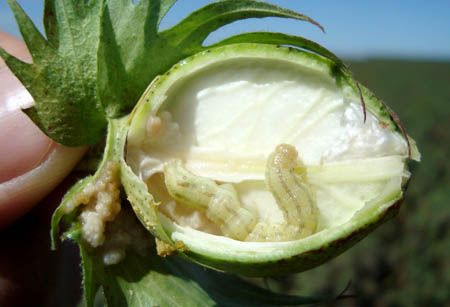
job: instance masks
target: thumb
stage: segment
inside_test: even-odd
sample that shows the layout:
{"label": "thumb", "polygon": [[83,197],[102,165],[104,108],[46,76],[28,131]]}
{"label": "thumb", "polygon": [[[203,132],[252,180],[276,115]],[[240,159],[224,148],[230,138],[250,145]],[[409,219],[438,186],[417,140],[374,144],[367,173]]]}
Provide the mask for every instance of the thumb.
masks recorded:
{"label": "thumb", "polygon": [[[57,144],[48,138],[20,109],[33,106],[33,99],[17,78],[12,73],[1,58],[0,59],[0,114],[0,229],[5,227],[26,213],[60,183],[68,174],[85,152],[85,148],[70,148]],[[24,61],[30,62],[31,58],[23,42],[5,33],[0,32],[0,46],[8,52]]]}

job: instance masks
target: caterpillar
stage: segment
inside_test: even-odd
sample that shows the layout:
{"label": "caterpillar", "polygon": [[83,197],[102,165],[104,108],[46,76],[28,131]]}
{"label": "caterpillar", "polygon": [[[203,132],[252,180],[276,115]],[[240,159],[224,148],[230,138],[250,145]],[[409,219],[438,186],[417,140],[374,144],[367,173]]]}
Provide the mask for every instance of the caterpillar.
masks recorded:
{"label": "caterpillar", "polygon": [[192,207],[196,209],[206,210],[206,215],[210,220],[218,225],[224,235],[237,240],[245,240],[248,234],[254,227],[257,221],[256,217],[248,210],[241,206],[237,193],[231,184],[225,184],[219,185],[210,179],[197,176],[193,174],[184,168],[180,160],[173,160],[165,165],[164,170],[164,175],[166,187],[170,195],[178,202]]}
{"label": "caterpillar", "polygon": [[318,213],[311,190],[304,177],[295,174],[305,166],[298,160],[298,154],[294,146],[281,143],[269,156],[266,164],[265,179],[267,188],[273,195],[284,216],[284,222],[275,224],[258,221],[257,216],[242,206],[234,186],[228,183],[218,184],[210,179],[194,175],[183,167],[181,160],[174,160],[165,164],[164,169],[165,184],[169,193],[177,202],[197,209],[206,211],[206,215],[210,220],[218,225],[224,235],[234,239],[245,241],[282,241],[293,240],[305,237],[314,233],[316,229]]}

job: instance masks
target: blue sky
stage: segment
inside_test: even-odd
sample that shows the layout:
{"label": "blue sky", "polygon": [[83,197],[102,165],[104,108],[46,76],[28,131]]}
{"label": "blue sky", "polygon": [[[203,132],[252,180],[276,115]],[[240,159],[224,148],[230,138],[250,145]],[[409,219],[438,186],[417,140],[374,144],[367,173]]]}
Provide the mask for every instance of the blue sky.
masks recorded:
{"label": "blue sky", "polygon": [[[364,0],[273,0],[269,2],[304,13],[320,22],[326,29],[326,35],[311,25],[296,21],[273,18],[240,22],[227,26],[208,38],[208,42],[212,42],[228,35],[238,33],[243,30],[248,31],[262,30],[284,32],[300,35],[319,42],[339,55],[346,58],[392,57],[399,58],[440,59],[450,60],[450,0]],[[213,1],[199,0],[179,0],[163,22],[162,27],[167,27],[175,23],[194,9]],[[5,0],[0,0],[0,29],[18,36],[20,35]],[[41,19],[43,0],[18,0],[41,29]]]}

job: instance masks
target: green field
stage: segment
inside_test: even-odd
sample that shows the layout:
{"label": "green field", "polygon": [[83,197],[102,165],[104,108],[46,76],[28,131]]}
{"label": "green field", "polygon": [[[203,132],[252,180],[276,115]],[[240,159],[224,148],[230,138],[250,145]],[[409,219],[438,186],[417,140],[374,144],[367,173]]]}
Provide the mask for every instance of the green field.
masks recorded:
{"label": "green field", "polygon": [[339,304],[346,306],[440,306],[450,304],[450,113],[450,62],[427,63],[410,61],[372,60],[363,62],[352,62],[350,66],[358,80],[367,86],[397,112],[408,132],[417,142],[422,155],[422,162],[411,164],[414,173],[404,202],[399,215],[381,227],[353,248],[329,263],[316,269],[286,278],[283,283],[269,282],[273,287],[280,286],[291,293],[308,294],[333,291],[338,292],[351,280],[351,286],[348,292],[357,296]]}

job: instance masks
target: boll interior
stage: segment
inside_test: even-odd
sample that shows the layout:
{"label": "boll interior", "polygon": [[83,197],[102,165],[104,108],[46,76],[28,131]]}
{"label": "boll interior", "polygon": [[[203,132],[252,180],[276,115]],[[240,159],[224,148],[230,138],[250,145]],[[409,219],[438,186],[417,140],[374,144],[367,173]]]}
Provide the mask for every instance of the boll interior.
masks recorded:
{"label": "boll interior", "polygon": [[369,105],[365,122],[360,97],[349,85],[339,84],[331,74],[329,66],[315,59],[301,54],[281,57],[260,51],[247,51],[231,55],[224,52],[178,65],[149,88],[134,115],[128,135],[126,160],[133,172],[143,180],[156,201],[163,221],[172,234],[172,238],[186,241],[191,234],[209,240],[220,240],[223,235],[218,227],[208,219],[203,211],[179,203],[170,196],[165,186],[163,172],[165,164],[175,159],[181,160],[187,170],[198,176],[210,179],[219,184],[228,183],[233,185],[243,206],[255,215],[257,219],[270,225],[285,222],[279,205],[265,183],[265,171],[267,158],[280,143],[294,146],[305,168],[304,177],[313,193],[317,210],[317,226],[313,235],[333,229],[352,221],[358,213],[371,206],[382,206],[393,199],[401,197],[402,186],[409,176],[406,166],[408,147],[402,135],[393,129],[389,119],[376,114],[376,109]]}

